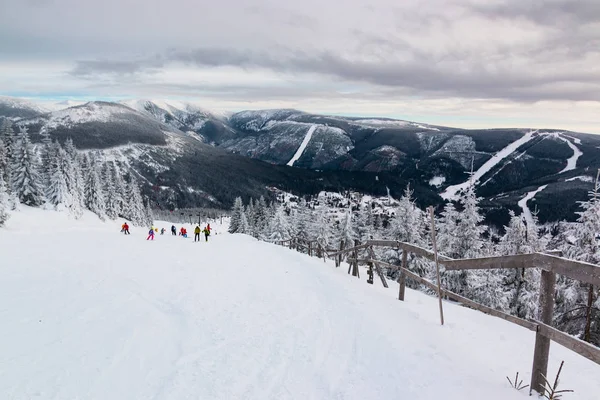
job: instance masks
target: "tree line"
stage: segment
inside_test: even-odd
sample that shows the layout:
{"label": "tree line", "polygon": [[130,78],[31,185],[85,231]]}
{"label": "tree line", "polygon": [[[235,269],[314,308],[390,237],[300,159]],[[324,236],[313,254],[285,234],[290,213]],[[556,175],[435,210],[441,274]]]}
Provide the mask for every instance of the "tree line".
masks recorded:
{"label": "tree line", "polygon": [[0,124],[0,227],[8,220],[10,213],[18,208],[20,204],[35,207],[43,207],[67,212],[76,219],[81,218],[85,209],[94,212],[101,220],[122,218],[136,225],[151,225],[152,215],[147,201],[142,198],[139,185],[134,176],[130,172],[125,173],[116,163],[103,157],[100,152],[79,152],[69,138],[62,145],[57,141],[52,141],[47,132],[41,132],[43,137],[40,144],[32,145],[26,128],[21,125],[16,133],[9,120],[3,120]]}

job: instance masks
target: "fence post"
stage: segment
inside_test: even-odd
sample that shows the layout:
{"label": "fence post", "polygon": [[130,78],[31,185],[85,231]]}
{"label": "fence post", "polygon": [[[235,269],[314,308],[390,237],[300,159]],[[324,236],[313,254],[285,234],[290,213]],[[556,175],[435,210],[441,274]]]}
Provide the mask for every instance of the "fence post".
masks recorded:
{"label": "fence post", "polygon": [[[336,256],[336,267],[340,267],[341,265],[343,255],[342,254],[338,254],[340,255]],[[341,240],[340,245],[340,251],[344,250],[344,240]]]}
{"label": "fence post", "polygon": [[[550,339],[541,334],[538,327],[536,335],[530,392],[534,390],[540,394],[544,394],[544,379],[547,375],[548,362],[549,358]],[[556,281],[556,274],[551,271],[542,270],[539,301],[539,320],[547,325],[552,325],[552,321],[554,308],[554,296]]]}
{"label": "fence post", "polygon": [[439,266],[437,248],[436,237],[435,222],[434,209],[432,205],[429,208],[431,219],[431,230],[432,240],[437,277],[437,286],[439,305],[441,325],[444,325],[444,320],[442,300],[441,284]]}
{"label": "fence post", "polygon": [[[399,300],[404,301],[405,294],[406,278],[405,274],[404,273],[402,269],[398,278],[399,288]],[[407,268],[407,251],[403,249],[402,252],[402,268]]]}

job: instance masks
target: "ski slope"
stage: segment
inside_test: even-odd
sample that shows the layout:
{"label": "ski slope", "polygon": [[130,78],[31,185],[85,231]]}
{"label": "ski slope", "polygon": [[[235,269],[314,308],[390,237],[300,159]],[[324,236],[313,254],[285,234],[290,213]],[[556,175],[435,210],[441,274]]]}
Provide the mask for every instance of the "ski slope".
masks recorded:
{"label": "ski slope", "polygon": [[[531,140],[537,131],[530,131],[517,140],[511,143],[501,150],[496,153],[477,170],[473,173],[472,181],[476,184],[481,178],[501,161],[512,154],[521,146]],[[471,180],[470,179],[460,184],[449,186],[440,196],[446,200],[457,200],[459,192],[469,187]]]}
{"label": "ski slope", "polygon": [[[576,168],[578,159],[583,155],[583,152],[569,140],[561,136],[560,139],[564,141],[573,151],[573,156],[572,156],[567,160],[567,164],[564,169],[558,173],[562,173],[570,171],[575,169]],[[574,141],[579,139],[573,139]]]}
{"label": "ski slope", "polygon": [[522,210],[525,220],[529,225],[533,225],[533,216],[530,209],[528,208],[527,203],[529,200],[533,199],[536,195],[547,187],[547,184],[539,187],[535,190],[527,193],[520,201],[519,199],[518,205]]}
{"label": "ski slope", "polygon": [[[59,213],[26,208],[12,217],[7,227],[0,229],[0,297],[2,325],[0,332],[0,398],[13,400],[38,399],[132,400],[161,399],[306,399],[517,400],[529,397],[509,387],[505,377],[519,371],[524,380],[529,382],[535,334],[508,322],[451,304],[445,303],[446,326],[439,326],[437,299],[407,289],[406,302],[396,301],[397,287],[392,282],[389,289],[367,283],[347,275],[344,268],[245,236],[223,234],[224,227],[212,224],[218,234],[207,243],[165,235],[150,243],[145,240],[147,228],[132,228],[130,237],[119,234],[120,222],[102,223],[88,213],[82,221],[70,221]],[[577,391],[564,399],[598,400],[600,367],[552,343],[549,374],[553,375],[564,359],[561,387]]]}
{"label": "ski slope", "polygon": [[317,129],[318,125],[314,124],[316,125],[311,125],[311,126],[308,130],[306,135],[303,140],[300,146],[292,158],[287,164],[287,166],[293,166],[294,163],[301,157],[312,137],[315,130]]}

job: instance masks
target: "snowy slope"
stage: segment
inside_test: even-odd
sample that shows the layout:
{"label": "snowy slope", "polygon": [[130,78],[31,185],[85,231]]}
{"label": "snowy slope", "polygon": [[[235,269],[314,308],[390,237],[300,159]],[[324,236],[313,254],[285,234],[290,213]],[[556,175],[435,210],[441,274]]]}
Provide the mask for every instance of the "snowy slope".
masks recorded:
{"label": "snowy slope", "polygon": [[529,192],[518,202],[518,206],[522,209],[526,222],[532,226],[534,225],[533,216],[530,210],[527,205],[527,202],[535,197],[535,195],[545,189],[549,185],[543,185],[533,191]]}
{"label": "snowy slope", "polygon": [[[436,299],[408,289],[405,302],[396,301],[397,286],[387,289],[352,278],[329,263],[244,236],[223,234],[224,227],[212,225],[219,233],[207,243],[160,234],[153,243],[145,241],[146,228],[133,228],[131,237],[118,234],[120,222],[104,224],[89,216],[77,223],[55,213],[25,208],[25,212],[14,214],[7,228],[0,230],[1,265],[0,299],[3,327],[0,331],[0,399],[33,399],[133,400],[138,399],[370,399],[453,400],[476,399],[497,400],[524,399],[526,394],[510,388],[504,377],[518,372],[528,382],[535,334],[515,325],[451,304],[445,304],[446,326],[439,326]],[[573,399],[596,400],[600,387],[598,366],[552,343],[549,374],[554,374],[561,360],[565,361],[560,387],[576,390]]]}
{"label": "snowy slope", "polygon": [[299,147],[298,149],[292,158],[287,164],[289,166],[293,166],[293,165],[302,155],[307,146],[310,141],[315,130],[317,129],[318,125],[312,125],[308,130],[306,135]]}
{"label": "snowy slope", "polygon": [[[562,173],[570,171],[576,169],[577,165],[577,161],[583,154],[583,152],[569,140],[563,137],[559,137],[573,150],[573,156],[568,159],[567,162],[567,166],[562,170],[558,173]],[[579,139],[573,139],[575,142]]]}
{"label": "snowy slope", "polygon": [[[481,177],[482,177],[501,161],[512,154],[521,146],[529,141],[533,138],[533,134],[538,131],[530,131],[498,152],[481,166],[474,174],[472,178],[473,182],[477,183]],[[460,184],[449,186],[440,196],[446,200],[453,200],[457,199],[457,196],[460,191],[466,189],[470,183],[470,179]]]}

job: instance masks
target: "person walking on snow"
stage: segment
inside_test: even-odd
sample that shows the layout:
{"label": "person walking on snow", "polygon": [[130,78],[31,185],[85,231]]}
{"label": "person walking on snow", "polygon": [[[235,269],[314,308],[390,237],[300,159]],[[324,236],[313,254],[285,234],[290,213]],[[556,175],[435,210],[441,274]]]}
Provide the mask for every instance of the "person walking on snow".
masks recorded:
{"label": "person walking on snow", "polygon": [[122,226],[122,228],[121,233],[122,231],[125,235],[129,235],[130,234],[129,229],[129,227],[127,223],[125,222]]}
{"label": "person walking on snow", "polygon": [[154,229],[150,228],[148,235],[147,240],[152,240],[152,241],[154,240],[154,236],[155,232]]}
{"label": "person walking on snow", "polygon": [[171,232],[173,236],[177,236],[177,234],[176,227],[173,225],[172,224],[171,231]]}
{"label": "person walking on snow", "polygon": [[162,230],[161,231],[160,234],[163,235],[164,235],[165,231],[166,231],[164,227],[160,229]]}
{"label": "person walking on snow", "polygon": [[200,241],[200,236],[201,230],[199,226],[197,225],[194,230],[194,234],[195,234],[194,238],[194,242],[198,241],[199,243]]}
{"label": "person walking on snow", "polygon": [[205,240],[207,243],[208,239],[208,238],[210,234],[210,230],[208,226],[203,230],[203,232],[205,236]]}

